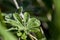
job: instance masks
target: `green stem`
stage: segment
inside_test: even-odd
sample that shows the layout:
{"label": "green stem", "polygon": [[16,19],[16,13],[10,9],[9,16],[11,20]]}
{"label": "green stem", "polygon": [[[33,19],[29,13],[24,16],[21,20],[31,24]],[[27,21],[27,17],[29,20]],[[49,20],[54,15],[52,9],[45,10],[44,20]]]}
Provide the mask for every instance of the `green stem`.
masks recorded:
{"label": "green stem", "polygon": [[20,40],[20,36],[19,39],[17,40]]}

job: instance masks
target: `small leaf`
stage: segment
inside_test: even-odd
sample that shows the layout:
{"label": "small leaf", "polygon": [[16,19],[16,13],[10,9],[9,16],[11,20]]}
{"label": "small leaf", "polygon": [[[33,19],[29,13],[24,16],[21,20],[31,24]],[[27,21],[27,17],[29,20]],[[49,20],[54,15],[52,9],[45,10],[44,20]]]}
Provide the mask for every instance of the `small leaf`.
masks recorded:
{"label": "small leaf", "polygon": [[15,20],[22,23],[22,19],[18,13],[14,13],[13,16]]}
{"label": "small leaf", "polygon": [[13,27],[7,30],[7,31],[18,30],[17,28],[13,28]]}
{"label": "small leaf", "polygon": [[27,37],[27,36],[24,32],[23,35],[21,37],[22,39],[26,39]]}
{"label": "small leaf", "polygon": [[40,21],[35,18],[30,18],[28,21],[27,26],[31,28],[34,27],[39,27],[40,25]]}
{"label": "small leaf", "polygon": [[17,35],[19,37],[23,34],[20,32],[18,32]]}
{"label": "small leaf", "polygon": [[19,28],[22,29],[20,27],[23,27],[22,23],[22,19],[19,15],[18,13],[14,13],[13,16],[15,20],[16,20],[19,25]]}
{"label": "small leaf", "polygon": [[12,14],[7,14],[9,15],[5,15],[6,20],[7,19],[10,19],[12,16]]}
{"label": "small leaf", "polygon": [[33,28],[32,27],[31,32],[40,32],[40,29],[38,28]]}
{"label": "small leaf", "polygon": [[27,12],[25,12],[24,15],[24,22],[26,23],[30,17],[29,13]]}

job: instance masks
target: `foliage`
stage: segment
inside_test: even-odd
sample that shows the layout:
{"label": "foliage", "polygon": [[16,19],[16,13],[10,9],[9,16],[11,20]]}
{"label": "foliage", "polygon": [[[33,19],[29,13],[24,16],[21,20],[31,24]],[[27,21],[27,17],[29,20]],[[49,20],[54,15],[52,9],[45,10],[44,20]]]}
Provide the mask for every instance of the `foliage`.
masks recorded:
{"label": "foliage", "polygon": [[4,27],[6,26],[4,22],[3,24],[3,18],[0,12],[0,36],[1,34],[4,39],[2,40],[16,40],[16,38],[12,33],[5,31],[8,30]]}
{"label": "foliage", "polygon": [[[32,33],[30,32],[35,33],[33,32],[37,33],[35,32],[40,32],[41,35],[39,35],[43,38],[41,33],[39,27],[41,24],[39,20],[35,18],[31,18],[29,14],[26,12],[24,14],[24,18],[23,18],[17,13],[13,13],[14,20],[9,18],[6,18],[10,16],[7,16],[5,19],[7,20],[3,22],[13,25],[12,26],[12,28],[8,29],[8,31],[13,30],[17,30],[17,36],[21,38],[22,39],[26,40],[27,36],[28,35]],[[40,39],[41,39],[41,38],[40,37]]]}

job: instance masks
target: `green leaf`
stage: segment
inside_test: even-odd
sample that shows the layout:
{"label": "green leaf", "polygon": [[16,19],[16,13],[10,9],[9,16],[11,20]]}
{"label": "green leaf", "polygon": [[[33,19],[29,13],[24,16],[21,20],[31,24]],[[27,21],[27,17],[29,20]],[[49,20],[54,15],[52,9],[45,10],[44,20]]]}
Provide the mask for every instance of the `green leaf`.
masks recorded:
{"label": "green leaf", "polygon": [[30,17],[29,13],[27,12],[25,12],[24,15],[24,22],[26,23]]}
{"label": "green leaf", "polygon": [[5,22],[10,24],[21,29],[23,26],[23,25],[14,20],[10,19],[9,19],[6,21]]}
{"label": "green leaf", "polygon": [[26,39],[27,37],[27,36],[24,32],[21,37],[22,39]]}
{"label": "green leaf", "polygon": [[6,31],[17,30],[18,30],[16,26],[16,28],[11,27],[13,28],[11,28]]}
{"label": "green leaf", "polygon": [[15,20],[22,23],[22,19],[18,13],[14,13],[13,16]]}
{"label": "green leaf", "polygon": [[10,14],[6,15],[7,18],[11,18],[12,16],[11,12]]}
{"label": "green leaf", "polygon": [[39,40],[45,36],[40,32],[38,31],[36,32],[34,32],[36,36],[37,39]]}
{"label": "green leaf", "polygon": [[19,26],[19,25],[15,20],[9,19],[6,21],[4,22],[7,23],[8,23],[14,26]]}
{"label": "green leaf", "polygon": [[4,28],[7,26],[3,25],[5,24],[0,21],[0,36],[1,34],[4,38],[2,39],[7,40],[17,40],[17,39],[12,33],[5,31],[8,29]]}
{"label": "green leaf", "polygon": [[13,15],[14,19],[18,22],[16,23],[19,24],[18,28],[19,26],[19,30],[24,28],[21,27],[23,27],[22,23],[22,19],[19,15],[18,13],[14,13]]}
{"label": "green leaf", "polygon": [[38,28],[33,28],[29,31],[34,32],[38,32],[36,31],[40,32],[40,29]]}
{"label": "green leaf", "polygon": [[18,32],[17,35],[19,37],[23,34],[20,32]]}
{"label": "green leaf", "polygon": [[39,27],[40,25],[40,21],[35,18],[30,18],[28,21],[27,26],[31,28],[34,27]]}

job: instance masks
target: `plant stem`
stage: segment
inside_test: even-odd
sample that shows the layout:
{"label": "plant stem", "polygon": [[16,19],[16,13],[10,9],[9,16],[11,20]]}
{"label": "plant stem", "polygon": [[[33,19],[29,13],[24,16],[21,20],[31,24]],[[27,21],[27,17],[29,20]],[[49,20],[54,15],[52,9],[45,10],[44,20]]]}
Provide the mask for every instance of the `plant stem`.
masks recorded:
{"label": "plant stem", "polygon": [[[20,8],[16,0],[13,0],[14,3],[17,9],[19,9]],[[24,17],[23,13],[22,15],[23,8],[21,6],[21,10],[20,14],[23,19]]]}
{"label": "plant stem", "polygon": [[27,34],[32,38],[34,38],[31,40],[33,40],[33,39],[38,40],[37,38],[30,34]]}
{"label": "plant stem", "polygon": [[31,40],[35,40],[31,37],[30,35]]}
{"label": "plant stem", "polygon": [[17,40],[20,40],[20,36],[19,39]]}
{"label": "plant stem", "polygon": [[19,8],[18,4],[16,0],[13,0],[17,9],[19,9]]}

